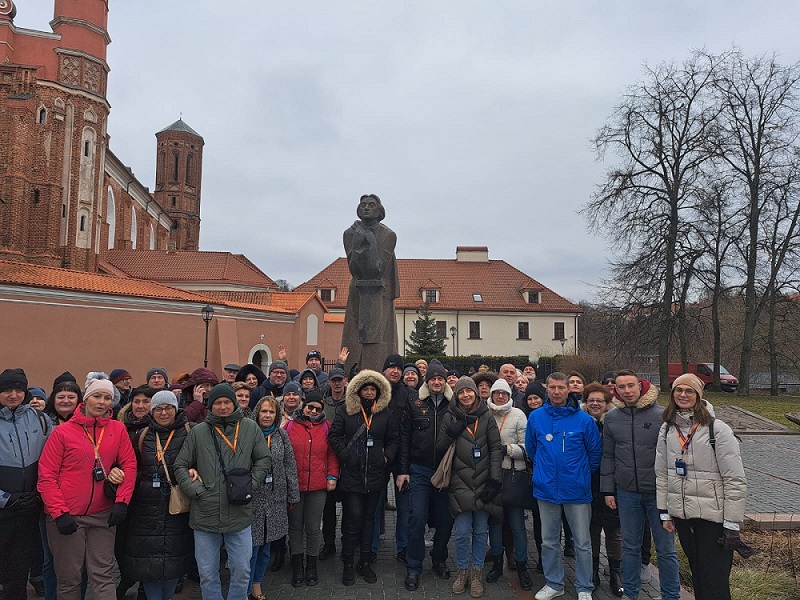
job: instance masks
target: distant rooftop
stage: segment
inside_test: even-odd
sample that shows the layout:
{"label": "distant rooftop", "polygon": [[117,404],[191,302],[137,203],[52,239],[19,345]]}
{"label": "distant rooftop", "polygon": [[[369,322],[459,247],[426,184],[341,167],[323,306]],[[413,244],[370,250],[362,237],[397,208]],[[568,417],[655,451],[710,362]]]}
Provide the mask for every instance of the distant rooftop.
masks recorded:
{"label": "distant rooftop", "polygon": [[203,137],[198,133],[180,118],[180,119],[157,133],[161,133],[167,131],[181,131],[190,133],[199,137]]}

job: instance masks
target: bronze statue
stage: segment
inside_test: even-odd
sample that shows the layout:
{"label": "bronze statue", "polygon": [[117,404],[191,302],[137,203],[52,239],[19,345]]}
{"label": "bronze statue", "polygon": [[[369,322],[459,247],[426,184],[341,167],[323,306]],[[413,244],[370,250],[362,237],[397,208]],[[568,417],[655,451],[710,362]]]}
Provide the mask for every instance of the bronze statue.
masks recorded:
{"label": "bronze statue", "polygon": [[380,223],[385,217],[385,210],[379,197],[375,195],[365,195],[360,198],[357,214],[360,219],[343,233],[343,242],[351,276],[342,342],[351,352],[346,366],[348,370],[357,363],[359,369],[372,369],[380,372],[386,356],[399,352],[394,303],[400,292],[395,253],[396,234],[386,226]]}

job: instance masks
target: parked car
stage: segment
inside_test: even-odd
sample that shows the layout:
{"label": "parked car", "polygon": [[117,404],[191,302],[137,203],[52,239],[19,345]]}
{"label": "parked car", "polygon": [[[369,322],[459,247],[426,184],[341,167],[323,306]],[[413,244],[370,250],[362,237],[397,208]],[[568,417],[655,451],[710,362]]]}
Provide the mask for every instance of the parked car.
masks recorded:
{"label": "parked car", "polygon": [[[674,382],[676,378],[686,372],[694,374],[703,381],[706,387],[713,385],[713,363],[688,363],[688,370],[685,372],[681,363],[669,363],[668,368],[669,380],[670,386]],[[721,389],[726,392],[735,392],[738,387],[738,380],[724,366],[720,365],[720,377]]]}

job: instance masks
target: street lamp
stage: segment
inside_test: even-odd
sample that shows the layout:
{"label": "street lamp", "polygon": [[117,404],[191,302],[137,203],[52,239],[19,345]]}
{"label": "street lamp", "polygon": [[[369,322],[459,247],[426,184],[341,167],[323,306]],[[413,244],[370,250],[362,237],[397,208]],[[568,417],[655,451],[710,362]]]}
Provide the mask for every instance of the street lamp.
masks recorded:
{"label": "street lamp", "polygon": [[205,340],[204,363],[204,368],[207,368],[208,364],[208,332],[210,323],[213,318],[214,312],[214,308],[210,305],[205,305],[202,310],[202,317],[205,324]]}
{"label": "street lamp", "polygon": [[453,341],[452,344],[452,355],[454,356],[456,355],[455,340],[457,333],[458,329],[454,326],[451,326],[449,330]]}
{"label": "street lamp", "polygon": [[562,356],[564,356],[564,351],[566,340],[565,338],[562,338],[560,341],[562,349]]}

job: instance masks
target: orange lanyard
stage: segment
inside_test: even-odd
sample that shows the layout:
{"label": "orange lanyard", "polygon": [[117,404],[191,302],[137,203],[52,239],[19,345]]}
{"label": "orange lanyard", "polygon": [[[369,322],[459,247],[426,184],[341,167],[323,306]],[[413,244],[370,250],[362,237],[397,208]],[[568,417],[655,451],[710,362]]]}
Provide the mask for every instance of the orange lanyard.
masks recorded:
{"label": "orange lanyard", "polygon": [[474,425],[472,429],[468,427],[466,427],[467,431],[469,431],[475,441],[476,441],[476,436],[478,425],[479,420],[477,417]]}
{"label": "orange lanyard", "polygon": [[102,428],[99,436],[96,442],[93,437],[89,434],[88,429],[84,428],[87,437],[90,441],[94,447],[95,459],[98,460],[100,459],[99,449],[105,432],[105,428]]}
{"label": "orange lanyard", "polygon": [[[504,415],[504,416],[499,427],[499,431],[502,433],[503,428],[506,420],[508,416],[510,411]],[[474,438],[474,434],[473,432],[473,436]],[[476,423],[477,425],[477,420]]]}
{"label": "orange lanyard", "polygon": [[165,444],[162,449],[160,439],[157,432],[154,433],[156,437],[156,441],[157,449],[156,447],[157,461],[164,463],[164,456],[173,437],[175,432],[174,428],[170,433]]}
{"label": "orange lanyard", "polygon": [[676,429],[683,454],[685,452],[691,442],[691,440],[698,427],[699,423],[694,423],[687,436],[683,435],[679,427],[676,424]]}
{"label": "orange lanyard", "polygon": [[272,434],[269,434],[266,439],[267,441],[267,445],[268,449],[271,449],[271,440]]}
{"label": "orange lanyard", "polygon": [[217,432],[224,440],[228,446],[233,452],[235,455],[236,448],[238,443],[238,439],[241,420],[236,425],[235,434],[233,443],[231,443],[222,430],[217,426],[214,426]]}
{"label": "orange lanyard", "polygon": [[367,416],[363,406],[361,406],[361,410],[366,426],[368,434],[370,430],[371,424],[374,417],[374,411],[376,404],[374,400],[371,413],[369,419]]}

